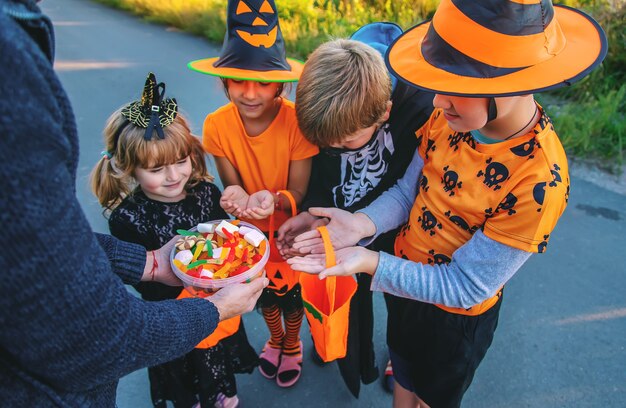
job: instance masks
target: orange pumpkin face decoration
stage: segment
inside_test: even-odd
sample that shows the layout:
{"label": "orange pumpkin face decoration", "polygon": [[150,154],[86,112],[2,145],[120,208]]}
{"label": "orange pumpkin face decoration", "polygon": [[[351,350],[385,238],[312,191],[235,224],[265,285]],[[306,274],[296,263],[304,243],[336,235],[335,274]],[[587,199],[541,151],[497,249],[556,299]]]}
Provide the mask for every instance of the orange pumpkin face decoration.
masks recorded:
{"label": "orange pumpkin face decoration", "polygon": [[227,20],[228,30],[219,60],[215,63],[215,67],[226,67],[244,69],[255,69],[260,71],[281,70],[291,70],[286,60],[284,42],[279,25],[278,14],[273,0],[230,0],[228,4],[228,16]]}
{"label": "orange pumpkin face decoration", "polygon": [[[259,47],[270,48],[275,44],[278,31],[278,19],[277,12],[267,0],[262,0],[260,4],[256,4],[252,1],[237,0],[237,5],[234,18],[242,27],[235,30],[239,37],[247,43],[255,47]],[[242,29],[247,25],[250,27],[246,30]]]}
{"label": "orange pumpkin face decoration", "polygon": [[227,14],[227,30],[219,57],[192,61],[188,65],[192,70],[225,78],[266,82],[291,82],[298,80],[304,64],[300,61],[286,58],[285,45],[279,23],[278,12],[274,0],[229,0]]}
{"label": "orange pumpkin face decoration", "polygon": [[267,288],[268,288],[274,291],[276,295],[281,296],[290,291],[298,282],[300,273],[291,269],[288,264],[281,262],[280,263],[268,262],[265,269],[267,278],[269,280]]}

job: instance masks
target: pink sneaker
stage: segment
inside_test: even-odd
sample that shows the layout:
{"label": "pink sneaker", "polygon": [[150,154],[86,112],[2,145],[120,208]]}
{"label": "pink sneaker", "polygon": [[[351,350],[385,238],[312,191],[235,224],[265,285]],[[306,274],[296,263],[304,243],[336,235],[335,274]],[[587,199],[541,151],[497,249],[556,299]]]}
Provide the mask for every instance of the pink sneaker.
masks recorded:
{"label": "pink sneaker", "polygon": [[239,405],[239,401],[237,395],[230,397],[225,396],[223,393],[219,393],[217,397],[217,400],[215,404],[215,408],[237,408]]}
{"label": "pink sneaker", "polygon": [[276,381],[277,379],[277,385],[281,387],[291,387],[298,381],[301,375],[302,367],[302,353],[303,347],[301,341],[300,346],[301,352],[296,355],[289,355],[283,354],[277,372]]}
{"label": "pink sneaker", "polygon": [[279,364],[280,364],[281,358],[282,349],[270,347],[268,343],[266,343],[263,349],[263,351],[259,356],[260,361],[259,364],[259,371],[265,378],[272,379],[276,377]]}

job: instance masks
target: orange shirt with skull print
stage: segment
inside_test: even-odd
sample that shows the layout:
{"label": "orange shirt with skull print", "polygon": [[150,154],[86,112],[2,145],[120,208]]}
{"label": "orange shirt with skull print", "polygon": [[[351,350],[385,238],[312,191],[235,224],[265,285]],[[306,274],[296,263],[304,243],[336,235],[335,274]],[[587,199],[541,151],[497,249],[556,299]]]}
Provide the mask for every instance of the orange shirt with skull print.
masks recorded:
{"label": "orange shirt with skull print", "polygon": [[[430,119],[416,134],[418,141],[418,151],[424,163],[418,194],[408,220],[396,239],[395,250],[397,256],[426,264],[446,264],[450,262],[453,252],[468,241],[478,229],[482,229],[485,235],[498,242],[529,252],[544,252],[551,233],[567,204],[569,192],[569,176],[566,155],[550,120],[543,111],[539,123],[526,135],[494,144],[477,144],[470,133],[459,133],[450,129],[440,109],[434,111]],[[499,294],[469,309],[438,306],[450,312],[473,315],[485,313],[497,300]]]}

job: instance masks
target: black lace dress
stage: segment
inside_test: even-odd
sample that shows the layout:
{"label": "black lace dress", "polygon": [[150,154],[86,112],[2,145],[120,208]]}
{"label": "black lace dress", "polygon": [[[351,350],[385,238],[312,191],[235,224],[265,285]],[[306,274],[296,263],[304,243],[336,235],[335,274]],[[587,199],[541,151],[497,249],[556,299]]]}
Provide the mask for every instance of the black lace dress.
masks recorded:
{"label": "black lace dress", "polygon": [[[200,401],[202,407],[213,407],[219,392],[231,397],[237,393],[234,373],[251,373],[258,363],[258,356],[249,343],[242,321],[238,331],[209,349],[195,349],[183,357],[148,369],[152,402],[156,408],[166,407],[166,401],[171,401],[176,408],[188,408]],[[148,198],[139,188],[122,202],[110,215],[109,224],[111,234],[120,239],[144,245],[147,250],[158,249],[176,235],[176,229],[189,229],[201,222],[218,219],[228,219],[227,215],[219,205],[220,193],[219,189],[211,183],[203,182],[188,190],[187,198],[175,203],[160,202]],[[150,282],[143,282],[135,286],[144,300],[155,301],[176,298],[183,289]]]}

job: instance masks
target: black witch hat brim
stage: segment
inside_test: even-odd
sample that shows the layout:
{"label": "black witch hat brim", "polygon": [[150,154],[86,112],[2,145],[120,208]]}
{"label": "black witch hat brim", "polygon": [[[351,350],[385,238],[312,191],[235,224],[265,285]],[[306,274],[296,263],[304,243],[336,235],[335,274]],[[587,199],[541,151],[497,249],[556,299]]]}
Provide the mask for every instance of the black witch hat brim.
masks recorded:
{"label": "black witch hat brim", "polygon": [[296,59],[286,58],[291,70],[276,70],[262,71],[245,69],[228,67],[216,67],[215,64],[219,59],[218,57],[204,59],[196,60],[188,63],[187,67],[194,71],[209,75],[225,78],[240,80],[246,80],[262,82],[293,82],[298,81],[304,67],[304,63]]}
{"label": "black witch hat brim", "polygon": [[[386,62],[391,72],[404,81],[425,90],[441,94],[480,97],[514,96],[549,90],[569,85],[585,76],[601,63],[607,52],[606,36],[597,22],[581,11],[565,6],[554,6],[554,30],[561,30],[563,40],[558,44],[559,52],[552,52],[544,42],[543,33],[524,36],[490,32],[458,12],[457,5],[465,3],[457,0],[443,0],[433,19],[408,30],[391,45],[386,56]],[[546,53],[538,63],[530,62],[535,54]],[[485,57],[480,59],[469,56],[478,54]],[[433,52],[431,56],[425,55],[430,48]]]}

